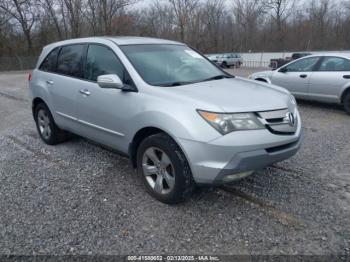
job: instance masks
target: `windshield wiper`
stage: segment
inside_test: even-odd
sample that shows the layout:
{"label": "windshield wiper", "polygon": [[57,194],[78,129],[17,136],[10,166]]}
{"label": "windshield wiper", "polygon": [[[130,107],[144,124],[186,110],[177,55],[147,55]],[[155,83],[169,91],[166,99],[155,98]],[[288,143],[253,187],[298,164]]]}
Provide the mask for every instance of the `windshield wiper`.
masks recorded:
{"label": "windshield wiper", "polygon": [[225,78],[234,78],[234,76],[228,75],[218,75],[202,80],[190,82],[191,81],[185,82],[187,81],[180,81],[168,83],[163,84],[159,85],[163,87],[168,87],[179,86],[184,85],[197,83],[209,81],[214,80],[219,80]]}
{"label": "windshield wiper", "polygon": [[177,81],[179,82],[173,82],[159,85],[163,87],[168,87],[179,86],[193,83],[194,82],[189,82],[181,81],[183,82]]}
{"label": "windshield wiper", "polygon": [[219,80],[225,78],[234,78],[234,76],[226,75],[217,75],[212,77],[199,81],[200,82],[204,82],[214,80]]}

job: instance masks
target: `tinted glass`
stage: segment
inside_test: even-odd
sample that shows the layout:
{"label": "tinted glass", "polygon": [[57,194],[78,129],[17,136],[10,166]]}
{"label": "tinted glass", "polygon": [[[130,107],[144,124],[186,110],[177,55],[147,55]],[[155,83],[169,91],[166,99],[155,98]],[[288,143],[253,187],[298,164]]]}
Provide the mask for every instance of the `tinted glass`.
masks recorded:
{"label": "tinted glass", "polygon": [[121,80],[125,80],[124,77],[124,68],[123,66],[112,50],[106,47],[99,45],[89,45],[86,62],[85,71],[85,78],[92,81],[97,81],[97,77],[101,75],[110,74],[114,74],[118,75]]}
{"label": "tinted glass", "polygon": [[300,60],[297,61],[291,64],[286,67],[289,73],[290,72],[302,72],[313,71],[314,66],[315,66],[319,59],[319,57],[310,57],[312,58],[307,58]]}
{"label": "tinted glass", "polygon": [[54,72],[56,67],[57,57],[59,49],[60,48],[55,48],[57,49],[52,50],[46,57],[43,61],[39,68],[41,70],[50,72]]}
{"label": "tinted glass", "polygon": [[176,84],[198,82],[219,75],[223,75],[224,73],[201,55],[188,47],[183,45],[159,45],[134,45],[122,46],[120,47],[126,55],[140,75],[146,82],[152,85],[163,86],[167,86]]}
{"label": "tinted glass", "polygon": [[82,45],[72,45],[68,46],[63,46],[59,54],[57,66],[57,73],[58,73],[70,76],[82,78],[82,66],[84,46]]}
{"label": "tinted glass", "polygon": [[325,57],[320,66],[319,71],[350,71],[350,62],[349,60],[337,57]]}

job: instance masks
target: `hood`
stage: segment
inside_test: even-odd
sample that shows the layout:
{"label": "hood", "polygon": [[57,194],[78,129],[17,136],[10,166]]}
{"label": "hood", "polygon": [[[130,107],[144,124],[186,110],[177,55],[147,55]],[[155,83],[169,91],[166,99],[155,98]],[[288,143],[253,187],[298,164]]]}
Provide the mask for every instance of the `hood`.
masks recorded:
{"label": "hood", "polygon": [[[224,79],[204,82],[168,88],[169,93],[187,97],[193,101],[198,101],[200,105],[209,104],[216,107],[221,108],[223,112],[251,112],[275,110],[289,107],[290,97],[289,92],[282,88],[271,85],[235,77],[237,78]],[[205,108],[198,108],[196,109],[209,110]]]}

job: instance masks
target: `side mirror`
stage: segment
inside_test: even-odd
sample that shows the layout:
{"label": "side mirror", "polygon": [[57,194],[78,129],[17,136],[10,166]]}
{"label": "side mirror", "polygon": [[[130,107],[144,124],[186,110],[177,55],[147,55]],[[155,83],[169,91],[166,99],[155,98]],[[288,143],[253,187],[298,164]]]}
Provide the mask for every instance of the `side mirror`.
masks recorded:
{"label": "side mirror", "polygon": [[124,85],[120,78],[115,74],[110,74],[106,75],[102,75],[98,76],[97,80],[97,84],[102,88],[110,88],[119,89],[123,89]]}
{"label": "side mirror", "polygon": [[284,73],[288,72],[288,71],[287,67],[281,67],[283,68],[279,69],[279,72]]}

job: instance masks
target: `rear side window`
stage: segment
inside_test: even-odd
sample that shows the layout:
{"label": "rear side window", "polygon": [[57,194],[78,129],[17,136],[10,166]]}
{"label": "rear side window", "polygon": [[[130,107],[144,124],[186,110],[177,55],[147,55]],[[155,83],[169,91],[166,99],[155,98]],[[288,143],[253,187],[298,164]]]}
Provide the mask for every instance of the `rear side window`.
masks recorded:
{"label": "rear side window", "polygon": [[84,45],[79,45],[75,45],[63,46],[59,54],[57,64],[57,68],[56,72],[62,74],[69,76],[71,76],[81,78],[83,77],[82,69],[83,57],[84,49]]}
{"label": "rear side window", "polygon": [[320,66],[319,71],[350,71],[350,60],[338,57],[325,57],[322,62]]}
{"label": "rear side window", "polygon": [[56,48],[50,52],[46,57],[41,64],[39,68],[40,70],[50,72],[54,72],[56,67],[57,60],[57,56],[59,51],[59,48]]}
{"label": "rear side window", "polygon": [[115,54],[112,50],[104,46],[91,44],[88,48],[85,70],[85,79],[93,81],[97,81],[97,77],[101,75],[110,74],[114,74],[118,75],[121,80],[125,83],[125,72],[124,67]]}

